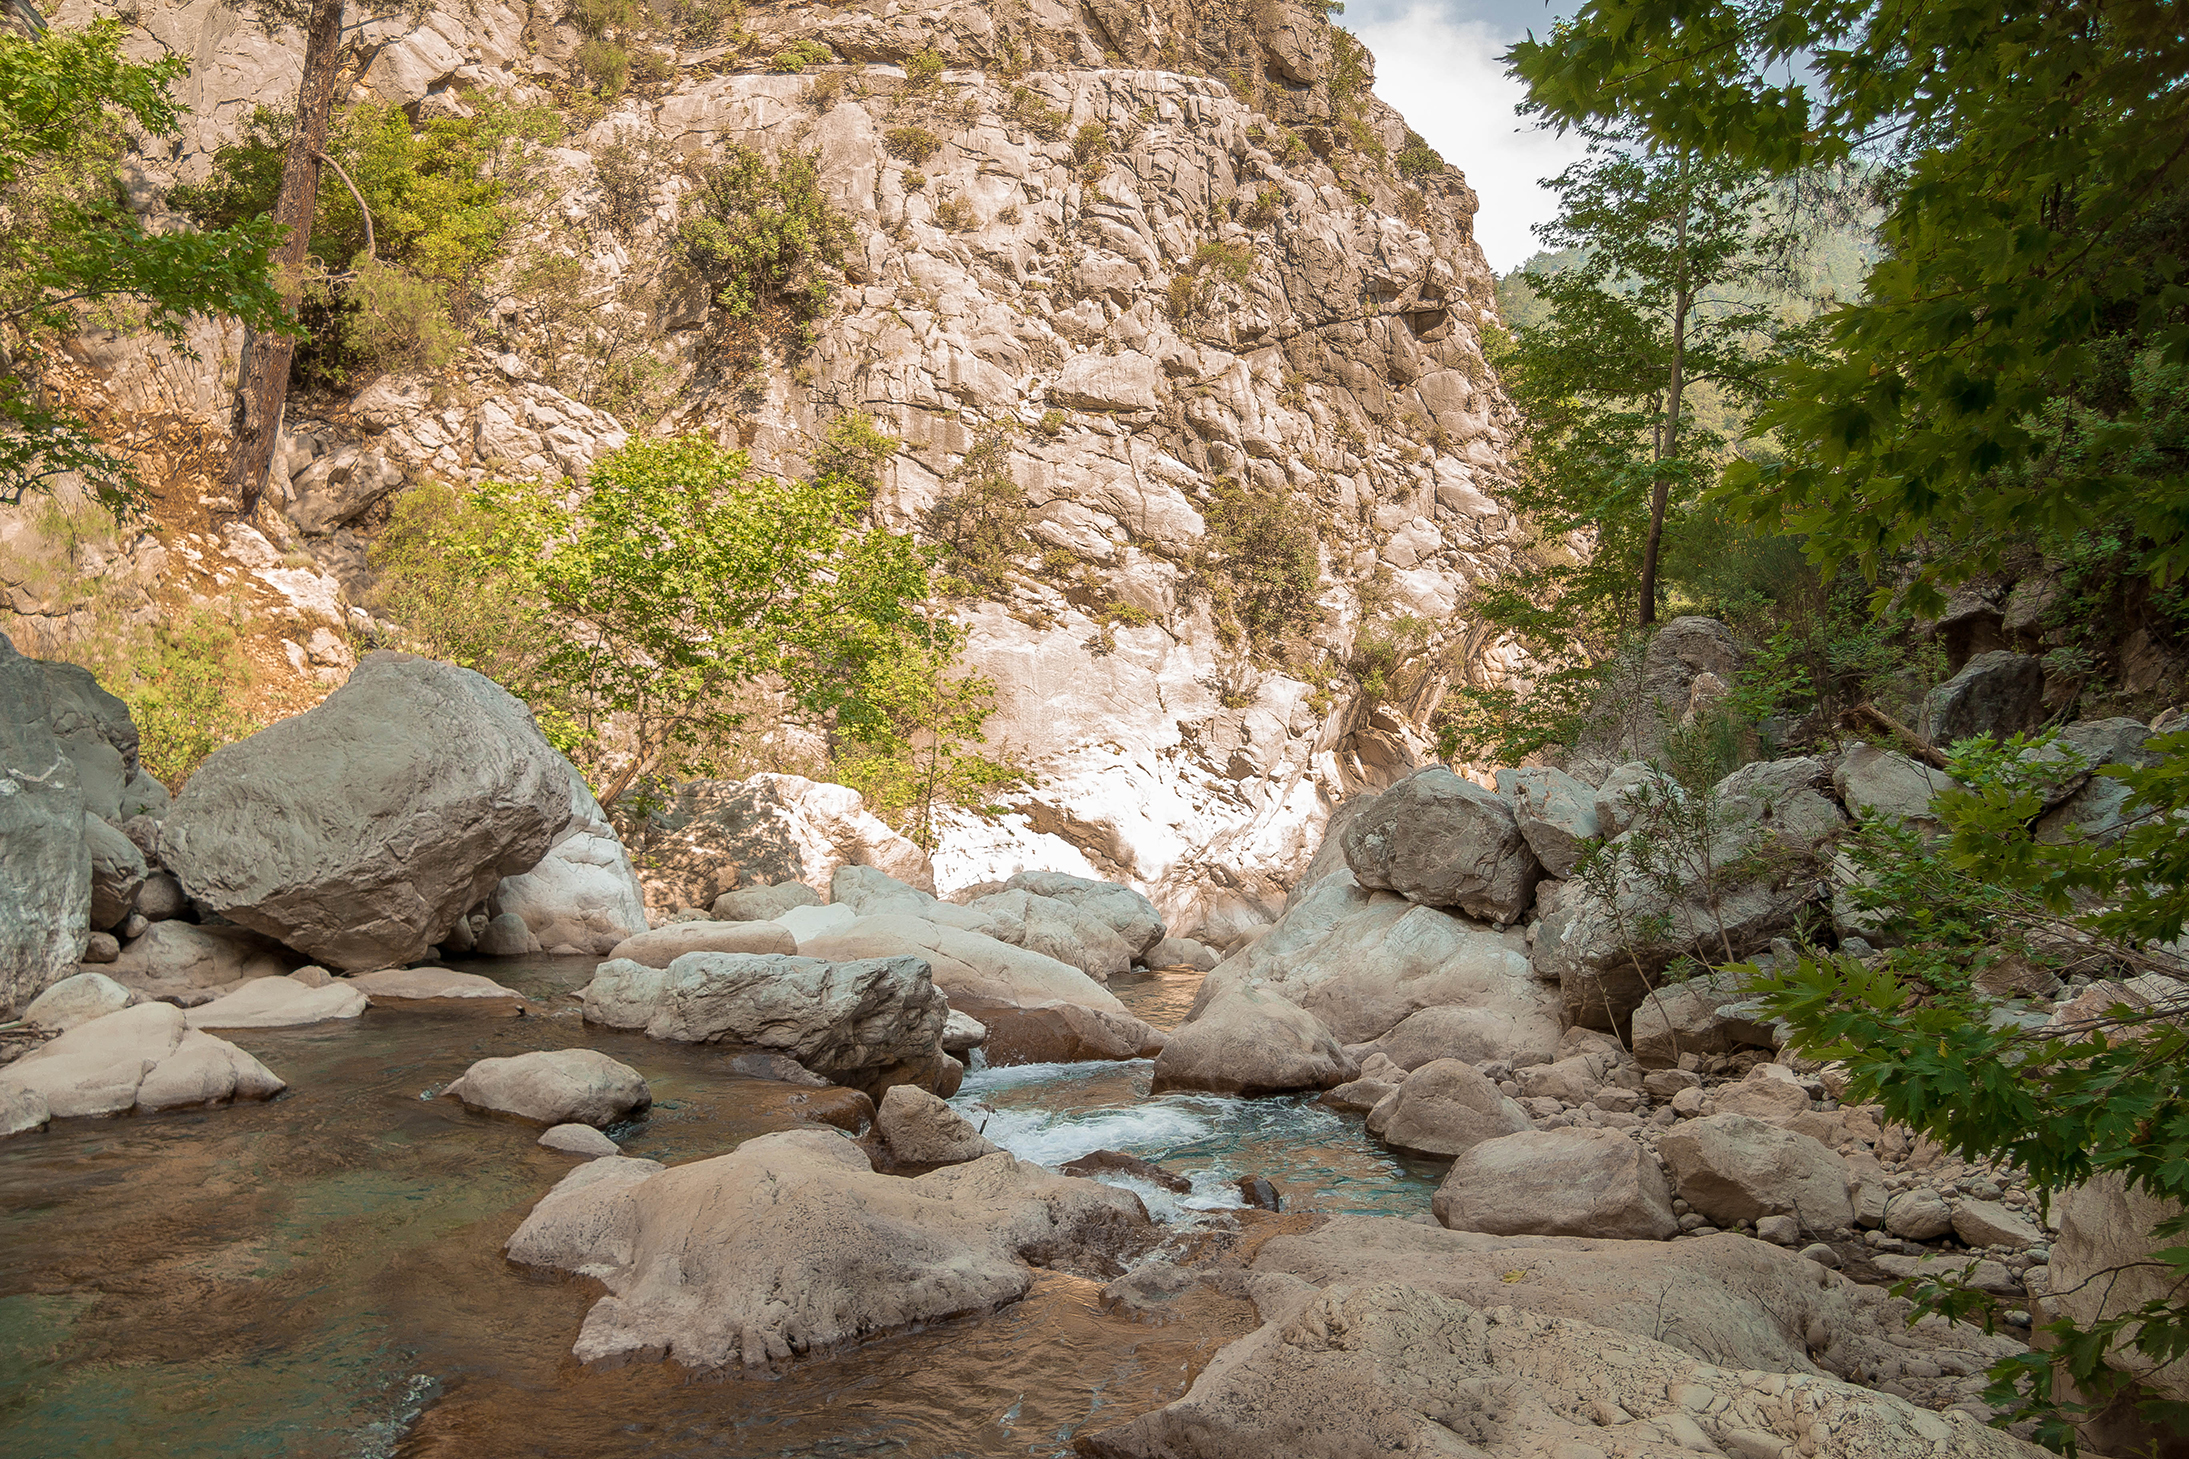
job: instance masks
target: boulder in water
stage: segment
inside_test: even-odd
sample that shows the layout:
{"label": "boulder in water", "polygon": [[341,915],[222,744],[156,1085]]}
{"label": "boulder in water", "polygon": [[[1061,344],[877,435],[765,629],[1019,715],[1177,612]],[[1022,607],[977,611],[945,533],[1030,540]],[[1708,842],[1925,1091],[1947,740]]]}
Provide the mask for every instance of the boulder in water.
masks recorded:
{"label": "boulder in water", "polygon": [[1181,1194],[1191,1192],[1192,1184],[1188,1178],[1129,1153],[1105,1149],[1090,1152],[1058,1167],[1063,1175],[1094,1179],[1103,1173],[1124,1176],[1148,1182],[1162,1189]]}
{"label": "boulder in water", "polygon": [[1440,1060],[1417,1069],[1369,1115],[1368,1131],[1403,1153],[1436,1158],[1454,1157],[1486,1140],[1526,1131],[1533,1128],[1525,1113],[1490,1080],[1470,1065],[1454,1060]]}
{"label": "boulder in water", "polygon": [[214,1001],[191,1008],[185,1016],[193,1028],[257,1028],[286,1027],[359,1017],[369,1005],[368,994],[346,981],[326,981],[320,969],[321,980],[307,980],[294,976],[257,978]]}
{"label": "boulder in water", "polygon": [[1174,1032],[1154,1062],[1152,1093],[1188,1089],[1248,1096],[1335,1087],[1357,1076],[1358,1066],[1319,1020],[1275,992],[1244,985],[1232,988]]}
{"label": "boulder in water", "polygon": [[1149,1243],[1152,1230],[1137,1197],[1101,1183],[1058,1177],[1001,1153],[910,1179],[876,1174],[857,1146],[832,1132],[792,1131],[751,1139],[730,1154],[658,1171],[639,1162],[599,1159],[573,1172],[540,1203],[509,1241],[512,1260],[596,1275],[610,1290],[588,1314],[572,1350],[582,1362],[607,1363],[666,1356],[689,1368],[769,1367],[913,1324],[994,1310],[1023,1296],[1032,1284],[1031,1261],[1108,1278]]}
{"label": "boulder in water", "polygon": [[537,1142],[540,1146],[589,1159],[618,1156],[620,1151],[616,1143],[601,1131],[588,1124],[566,1123],[552,1126],[541,1135]]}
{"label": "boulder in water", "polygon": [[580,775],[565,760],[562,766],[569,789],[571,820],[556,836],[546,855],[531,870],[501,879],[492,896],[502,915],[518,917],[536,949],[557,955],[604,955],[626,938],[648,929],[644,894],[623,844]]}
{"label": "boulder in water", "polygon": [[222,1039],[190,1028],[181,1009],[165,1003],[144,1003],[83,1023],[5,1068],[5,1079],[37,1091],[55,1117],[104,1115],[273,1097],[286,1085],[254,1057]]}
{"label": "boulder in water", "polygon": [[348,977],[347,984],[367,994],[373,1006],[418,1009],[470,1010],[503,1014],[524,1012],[524,995],[483,976],[434,966],[388,968]]}
{"label": "boulder in water", "polygon": [[480,1060],[442,1091],[444,1097],[457,1098],[469,1109],[506,1114],[548,1125],[577,1123],[602,1128],[648,1109],[652,1102],[650,1089],[643,1075],[600,1051],[587,1048],[571,1048]]}
{"label": "boulder in water", "polygon": [[1215,950],[1192,938],[1182,937],[1165,937],[1148,950],[1142,957],[1143,964],[1150,969],[1183,968],[1201,972],[1214,968],[1220,959]]}
{"label": "boulder in water", "polygon": [[314,708],[215,752],[195,773],[162,824],[161,856],[194,898],[234,921],[277,938],[331,968],[372,969],[419,959],[502,879],[535,868],[572,816],[568,770],[519,701],[469,669],[383,650],[365,656],[345,684]]}
{"label": "boulder in water", "polygon": [[878,1103],[874,1127],[890,1157],[900,1165],[940,1166],[965,1162],[1001,1152],[999,1147],[988,1141],[968,1119],[936,1096],[904,1084],[889,1088]]}

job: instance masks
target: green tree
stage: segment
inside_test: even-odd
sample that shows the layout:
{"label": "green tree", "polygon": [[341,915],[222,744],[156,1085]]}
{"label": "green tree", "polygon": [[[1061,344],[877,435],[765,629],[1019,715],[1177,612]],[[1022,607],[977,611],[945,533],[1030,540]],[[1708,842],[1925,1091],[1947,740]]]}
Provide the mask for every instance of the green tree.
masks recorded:
{"label": "green tree", "polygon": [[259,329],[281,328],[285,317],[267,260],[279,232],[265,220],[241,220],[210,232],[155,231],[125,206],[117,165],[132,125],[155,139],[175,136],[181,109],[171,90],[188,66],[179,57],[142,65],[122,57],[122,26],[109,19],[75,32],[48,31],[34,38],[0,30],[0,241],[0,500],[10,504],[65,473],[78,473],[113,507],[132,501],[141,489],[127,465],[102,445],[94,427],[55,399],[47,373],[54,352],[88,307],[182,347],[191,315],[224,313]]}
{"label": "green tree", "polygon": [[924,848],[932,849],[940,839],[940,813],[956,807],[986,808],[995,795],[1024,783],[1026,774],[1008,759],[994,758],[974,748],[985,743],[984,725],[994,710],[994,685],[979,675],[953,672],[957,638],[946,623],[930,622],[902,638],[898,651],[869,660],[856,697],[837,715],[833,773],[866,796],[871,808]]}

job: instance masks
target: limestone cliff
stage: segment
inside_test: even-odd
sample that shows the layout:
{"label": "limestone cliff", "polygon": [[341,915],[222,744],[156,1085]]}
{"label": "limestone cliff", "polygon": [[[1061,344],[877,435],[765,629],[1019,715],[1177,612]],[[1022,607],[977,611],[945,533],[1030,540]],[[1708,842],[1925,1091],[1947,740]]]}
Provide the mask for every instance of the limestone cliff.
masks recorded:
{"label": "limestone cliff", "polygon": [[[1024,496],[1024,548],[1002,587],[962,605],[973,664],[1000,688],[991,741],[1029,760],[1041,779],[1001,824],[965,820],[937,858],[944,889],[1039,864],[1127,879],[1156,897],[1177,927],[1223,940],[1274,915],[1338,794],[1410,767],[1442,676],[1399,707],[1362,702],[1340,668],[1365,620],[1414,615],[1448,674],[1501,675],[1511,652],[1469,629],[1467,591],[1507,562],[1519,526],[1499,498],[1512,415],[1482,357],[1493,280],[1470,234],[1475,195],[1370,94],[1371,58],[1317,11],[1283,3],[915,0],[751,6],[695,50],[664,25],[633,52],[633,83],[606,105],[573,86],[585,39],[556,2],[478,4],[353,19],[355,95],[449,116],[481,89],[563,108],[569,132],[551,152],[553,200],[516,238],[473,328],[481,348],[443,379],[380,378],[345,400],[294,404],[275,472],[276,543],[308,552],[357,594],[366,539],[406,477],[573,476],[627,437],[571,362],[602,343],[658,361],[660,414],[632,429],[731,432],[766,469],[800,471],[819,432],[842,411],[863,410],[904,443],[884,469],[875,511],[891,525],[917,527],[986,440]],[[856,234],[809,345],[736,351],[722,313],[679,265],[671,243],[707,161],[732,145],[817,158],[821,186]],[[147,208],[174,182],[200,180],[256,104],[285,104],[299,69],[301,39],[219,5],[131,7],[138,53],[187,56],[192,112],[180,147],[133,163]],[[1249,641],[1220,621],[1209,580],[1226,569],[1210,520],[1224,493],[1279,493],[1300,504],[1318,539],[1320,619],[1282,645]],[[211,330],[201,366],[149,357],[127,340],[87,337],[80,353],[120,407],[216,414],[233,353]],[[544,298],[534,264],[557,255],[577,263]],[[70,0],[57,22],[80,23],[96,8]]]}

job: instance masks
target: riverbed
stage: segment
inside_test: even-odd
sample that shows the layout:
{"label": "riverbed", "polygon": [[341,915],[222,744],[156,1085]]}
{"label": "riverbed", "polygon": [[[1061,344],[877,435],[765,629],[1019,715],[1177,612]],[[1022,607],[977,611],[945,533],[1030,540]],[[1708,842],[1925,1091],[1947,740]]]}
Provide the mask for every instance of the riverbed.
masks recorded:
{"label": "riverbed", "polygon": [[[1188,1301],[1181,1321],[1155,1327],[1103,1311],[1097,1282],[1049,1272],[1013,1307],[802,1362],[782,1378],[699,1377],[669,1363],[587,1372],[568,1353],[597,1283],[528,1273],[505,1262],[500,1245],[573,1159],[537,1146],[535,1127],[471,1113],[437,1092],[478,1058],[587,1044],[634,1066],[650,1079],[656,1104],[642,1123],[614,1130],[627,1154],[675,1163],[724,1153],[754,1135],[809,1123],[803,1090],[723,1075],[719,1053],[584,1026],[572,993],[591,978],[593,959],[523,958],[470,965],[535,999],[531,1017],[374,1009],[360,1019],[293,1030],[222,1031],[289,1082],[289,1092],[265,1104],[120,1119],[59,1121],[46,1133],[0,1143],[0,1455],[294,1456],[317,1459],[420,1459],[424,1456],[1045,1456],[1068,1452],[1072,1436],[1173,1400],[1218,1348],[1254,1325],[1250,1307],[1212,1294]],[[1149,1098],[1149,1061],[974,1069],[953,1102],[1013,1154],[1053,1167],[1099,1147],[1142,1155],[1192,1179],[1185,1195],[1122,1179],[1183,1239],[1238,1222],[1240,1176],[1268,1177],[1294,1211],[1425,1212],[1439,1167],[1393,1158],[1360,1125],[1300,1097],[1249,1101],[1186,1093]],[[1111,988],[1140,1018],[1169,1029],[1192,1002],[1198,974],[1120,977]]]}

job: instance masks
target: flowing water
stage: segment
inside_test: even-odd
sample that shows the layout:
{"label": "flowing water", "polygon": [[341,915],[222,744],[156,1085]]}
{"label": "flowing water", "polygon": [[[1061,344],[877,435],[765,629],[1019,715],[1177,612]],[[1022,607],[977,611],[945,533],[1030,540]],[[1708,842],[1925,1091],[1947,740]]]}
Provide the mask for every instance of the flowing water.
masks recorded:
{"label": "flowing water", "polygon": [[[302,1029],[224,1032],[290,1082],[288,1094],[264,1104],[106,1121],[61,1121],[46,1134],[0,1142],[0,1456],[294,1456],[298,1459],[433,1459],[498,1455],[623,1456],[1057,1455],[1081,1427],[1102,1427],[1176,1398],[1217,1348],[1254,1325],[1246,1304],[1210,1295],[1188,1298],[1180,1322],[1154,1327],[1102,1311],[1097,1282],[1042,1272],[1028,1298],[1000,1312],[874,1342],[771,1378],[697,1377],[669,1363],[588,1373],[567,1352],[598,1284],[524,1272],[503,1260],[500,1244],[573,1161],[537,1146],[532,1127],[473,1114],[434,1094],[477,1058],[588,1043],[643,1071],[657,1101],[645,1121],[616,1133],[628,1154],[675,1162],[723,1153],[751,1136],[804,1123],[815,1111],[801,1089],[720,1075],[716,1053],[583,1027],[572,992],[591,978],[593,960],[529,958],[479,967],[538,1000],[534,1017],[374,1011],[357,1020]],[[1158,1217],[1186,1227],[1234,1222],[1239,1175],[1268,1176],[1294,1209],[1423,1212],[1436,1168],[1393,1160],[1359,1125],[1301,1099],[1241,1100],[1178,1093],[1150,1099],[1148,1062],[975,1069],[954,1102],[1014,1154],[1052,1166],[1097,1148],[1124,1149],[1191,1177],[1184,1196],[1129,1182]],[[1198,977],[1156,974],[1112,984],[1139,1016],[1170,1028],[1190,1003]]]}

